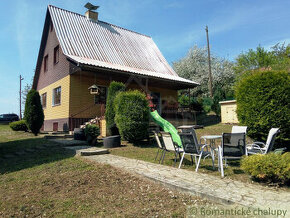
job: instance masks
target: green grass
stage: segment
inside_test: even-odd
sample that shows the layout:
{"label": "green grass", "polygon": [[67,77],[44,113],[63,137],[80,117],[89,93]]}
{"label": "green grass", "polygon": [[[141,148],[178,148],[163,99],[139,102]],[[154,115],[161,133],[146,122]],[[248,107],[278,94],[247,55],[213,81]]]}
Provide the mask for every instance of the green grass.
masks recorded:
{"label": "green grass", "polygon": [[[217,205],[200,198],[179,193],[168,189],[155,183],[137,177],[107,165],[103,165],[85,161],[75,157],[73,153],[69,152],[55,143],[46,140],[41,136],[35,137],[31,134],[19,132],[12,132],[8,126],[0,126],[0,217],[85,217],[100,216],[104,217],[111,216],[115,217],[120,216],[140,217],[167,216],[176,216],[181,217],[185,216],[189,207],[206,206]],[[26,153],[17,156],[15,152],[22,152]],[[7,158],[8,155],[12,156]]]}
{"label": "green grass", "polygon": [[[154,139],[150,145],[147,143],[140,143],[137,145],[133,145],[127,142],[124,147],[116,148],[109,150],[112,154],[146,161],[154,163],[158,163],[158,161],[154,161],[155,156],[157,151],[157,146]],[[240,168],[240,163],[239,159],[234,161],[228,161],[228,167],[224,169],[225,173],[225,177],[237,180],[248,183],[252,183],[252,181],[248,175],[243,172]],[[231,132],[232,125],[228,125],[219,123],[211,126],[207,126],[203,129],[196,130],[197,136],[199,138],[204,135],[221,135],[222,133]],[[207,158],[203,161],[202,159],[198,172],[212,175],[220,177],[220,173],[217,167],[217,157],[215,163],[215,169],[213,169],[212,164],[211,158]],[[195,170],[195,163],[192,167],[191,162],[189,155],[185,155],[184,165],[181,167],[184,169],[191,170]],[[173,166],[174,160],[174,155],[171,151],[171,153],[167,153],[164,160],[164,164],[169,166]],[[216,140],[216,145],[221,144],[220,140]],[[246,139],[249,141],[252,139]]]}

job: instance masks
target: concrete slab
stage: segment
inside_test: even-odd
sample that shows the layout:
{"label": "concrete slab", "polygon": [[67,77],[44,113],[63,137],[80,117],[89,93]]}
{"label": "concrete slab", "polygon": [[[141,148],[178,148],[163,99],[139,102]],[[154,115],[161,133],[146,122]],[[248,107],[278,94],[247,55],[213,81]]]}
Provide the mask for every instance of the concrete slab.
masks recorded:
{"label": "concrete slab", "polygon": [[76,152],[76,155],[87,156],[98,155],[107,154],[109,153],[108,149],[94,147],[88,146],[70,146],[68,147],[64,147],[67,149],[72,150]]}

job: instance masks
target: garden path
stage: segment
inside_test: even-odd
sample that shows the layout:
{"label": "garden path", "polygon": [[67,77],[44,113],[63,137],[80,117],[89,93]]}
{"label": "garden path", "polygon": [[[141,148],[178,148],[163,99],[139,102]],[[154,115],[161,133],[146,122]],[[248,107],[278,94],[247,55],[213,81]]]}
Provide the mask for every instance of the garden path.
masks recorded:
{"label": "garden path", "polygon": [[108,164],[114,167],[119,168],[131,173],[137,174],[184,192],[207,198],[215,202],[226,204],[234,204],[246,207],[277,210],[278,209],[287,210],[290,214],[290,192],[262,186],[257,184],[249,184],[232,180],[228,178],[221,178],[207,174],[199,173],[167,166],[147,162],[139,160],[122,157],[109,154],[104,155],[99,155],[83,157],[84,158],[96,162],[104,164]]}

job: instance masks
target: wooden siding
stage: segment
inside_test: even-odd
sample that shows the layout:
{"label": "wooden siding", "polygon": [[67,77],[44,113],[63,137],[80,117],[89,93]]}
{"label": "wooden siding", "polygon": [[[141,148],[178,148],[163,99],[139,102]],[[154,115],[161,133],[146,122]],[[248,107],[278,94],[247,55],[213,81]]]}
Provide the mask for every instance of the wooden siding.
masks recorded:
{"label": "wooden siding", "polygon": [[223,102],[220,102],[221,106],[221,117],[222,123],[239,123],[236,112],[237,106],[236,102],[234,101],[225,102],[227,101]]}
{"label": "wooden siding", "polygon": [[108,87],[109,81],[102,80],[98,79],[96,73],[88,73],[83,71],[70,75],[70,82],[71,83],[70,90],[70,118],[91,118],[103,115],[105,111],[105,105],[95,104],[94,99],[96,97],[89,92],[88,88],[94,84],[99,86],[103,86]]}
{"label": "wooden siding", "polygon": [[[69,116],[69,105],[70,85],[70,76],[68,76],[64,78],[59,80],[58,81],[51,84],[40,90],[39,89],[39,94],[42,95],[43,93],[47,93],[47,97],[46,108],[44,108],[45,121],[46,120],[59,119],[64,118],[68,118]],[[61,104],[56,106],[52,106],[53,89],[54,89],[60,86],[61,88]]]}
{"label": "wooden siding", "polygon": [[[105,111],[104,105],[98,105],[94,104],[94,95],[91,95],[88,89],[91,85],[95,84],[99,86],[103,86],[108,87],[111,81],[98,78],[98,72],[94,73],[90,72],[81,71],[70,76],[70,110],[69,110],[71,118],[90,118],[103,115]],[[161,97],[161,101],[164,101],[176,103],[177,101],[177,91],[173,90],[155,87],[150,87],[149,85],[148,90],[151,92],[156,92],[160,93]],[[142,88],[135,83],[128,84],[127,90],[132,89],[142,90]]]}
{"label": "wooden siding", "polygon": [[40,72],[37,84],[37,90],[40,90],[53,83],[69,75],[69,66],[70,64],[63,52],[60,46],[59,49],[59,62],[55,64],[54,63],[54,48],[59,45],[59,42],[56,36],[55,30],[50,31],[49,27],[48,34],[48,35],[44,51],[44,57],[48,54],[48,60],[47,65],[48,69],[45,73],[44,68],[44,59],[42,61]]}

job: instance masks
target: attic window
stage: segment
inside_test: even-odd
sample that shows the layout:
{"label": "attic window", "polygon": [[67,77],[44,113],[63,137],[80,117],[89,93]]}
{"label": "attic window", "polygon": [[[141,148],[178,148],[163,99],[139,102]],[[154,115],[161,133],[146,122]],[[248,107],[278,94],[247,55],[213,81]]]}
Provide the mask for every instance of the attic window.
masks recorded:
{"label": "attic window", "polygon": [[44,58],[44,71],[45,73],[48,69],[48,56],[47,54]]}
{"label": "attic window", "polygon": [[59,61],[59,45],[55,47],[54,50],[54,64],[57,64]]}

